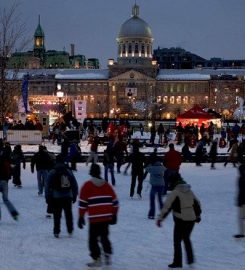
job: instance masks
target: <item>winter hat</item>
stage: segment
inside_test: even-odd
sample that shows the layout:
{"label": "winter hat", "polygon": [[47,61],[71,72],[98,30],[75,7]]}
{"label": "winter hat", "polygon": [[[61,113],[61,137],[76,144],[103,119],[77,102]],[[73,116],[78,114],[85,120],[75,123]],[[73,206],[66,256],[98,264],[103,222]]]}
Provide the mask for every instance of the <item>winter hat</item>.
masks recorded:
{"label": "winter hat", "polygon": [[101,171],[100,166],[98,164],[94,164],[94,162],[91,166],[90,171],[90,175],[97,178],[102,178],[100,177]]}
{"label": "winter hat", "polygon": [[183,179],[179,173],[177,173],[177,174],[170,177],[171,187],[171,189],[174,189],[177,185],[182,184],[186,184],[186,183]]}

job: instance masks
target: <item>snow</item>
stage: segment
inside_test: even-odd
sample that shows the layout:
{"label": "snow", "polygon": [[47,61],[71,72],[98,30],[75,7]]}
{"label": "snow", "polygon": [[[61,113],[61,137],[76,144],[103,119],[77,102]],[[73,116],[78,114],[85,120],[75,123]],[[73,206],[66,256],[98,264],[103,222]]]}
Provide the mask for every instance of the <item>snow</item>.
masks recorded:
{"label": "snow", "polygon": [[[82,231],[76,226],[78,209],[77,203],[73,204],[74,221],[75,229],[72,238],[68,237],[63,216],[60,239],[54,238],[52,232],[54,220],[45,218],[46,208],[44,197],[37,197],[37,186],[36,173],[31,174],[29,162],[26,169],[22,171],[23,189],[16,189],[9,181],[9,197],[20,213],[19,221],[15,222],[10,216],[2,202],[1,201],[2,219],[0,223],[0,237],[1,247],[0,251],[1,265],[1,270],[42,270],[46,269],[59,270],[65,270],[69,269],[76,270],[87,269],[85,264],[90,261],[88,246],[88,224]],[[192,163],[183,163],[180,171],[185,180],[192,186],[193,190],[199,198],[202,204],[203,211],[201,223],[195,226],[192,237],[192,241],[196,258],[196,263],[194,268],[199,270],[206,269],[217,270],[244,269],[245,240],[234,240],[232,235],[238,233],[237,216],[237,209],[235,205],[237,170],[228,164],[225,169],[222,163],[217,163],[217,170],[210,170],[210,163],[204,163],[202,167],[197,167]],[[146,218],[149,208],[149,195],[150,187],[147,178],[145,181],[141,200],[129,198],[130,175],[116,174],[116,185],[115,189],[119,197],[120,205],[118,224],[110,227],[110,236],[114,250],[112,270],[152,270],[167,269],[168,264],[172,262],[173,249],[172,240],[173,223],[171,213],[162,224],[162,228],[157,228],[154,221]],[[88,174],[89,168],[83,163],[78,165],[78,170],[75,175],[80,186],[89,178]],[[82,151],[87,151],[87,142],[83,142]],[[33,146],[25,146],[24,150],[35,150]],[[54,145],[53,150],[58,151],[59,147]],[[184,260],[184,269],[189,269]],[[52,149],[51,144],[48,149]]]}

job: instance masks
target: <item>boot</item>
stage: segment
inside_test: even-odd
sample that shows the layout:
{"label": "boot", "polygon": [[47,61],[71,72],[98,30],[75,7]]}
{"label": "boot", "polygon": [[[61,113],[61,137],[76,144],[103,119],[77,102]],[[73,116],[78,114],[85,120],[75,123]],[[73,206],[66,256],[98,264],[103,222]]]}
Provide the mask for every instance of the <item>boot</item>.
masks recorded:
{"label": "boot", "polygon": [[102,265],[101,258],[100,257],[98,258],[93,260],[92,262],[88,263],[87,262],[87,266],[92,268],[93,267],[101,267]]}

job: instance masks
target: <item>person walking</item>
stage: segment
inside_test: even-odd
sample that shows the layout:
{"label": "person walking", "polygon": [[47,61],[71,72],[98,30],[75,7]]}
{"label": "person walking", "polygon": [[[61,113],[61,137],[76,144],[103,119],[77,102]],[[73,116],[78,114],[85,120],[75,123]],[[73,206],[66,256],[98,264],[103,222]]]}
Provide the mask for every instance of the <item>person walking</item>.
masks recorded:
{"label": "person walking", "polygon": [[78,185],[75,177],[72,172],[64,162],[64,159],[62,155],[58,155],[56,158],[56,163],[53,169],[49,173],[47,179],[47,184],[45,190],[45,196],[47,204],[52,206],[54,220],[53,233],[56,238],[59,238],[60,231],[60,227],[62,212],[64,210],[66,222],[67,230],[68,234],[72,235],[74,227],[73,226],[72,203],[75,203],[77,198],[78,192]]}
{"label": "person walking", "polygon": [[[8,182],[11,177],[11,152],[8,147],[4,146],[4,143],[2,139],[0,139],[0,191],[2,195],[3,202],[7,208],[10,214],[14,220],[18,220],[19,213],[18,212],[8,197]],[[0,220],[1,218],[1,207],[0,209]]]}
{"label": "person walking", "polygon": [[148,214],[148,218],[150,219],[154,219],[155,217],[155,198],[157,194],[157,196],[160,210],[161,210],[163,206],[163,202],[162,197],[164,186],[164,173],[166,169],[159,160],[156,154],[151,158],[151,162],[145,169],[146,172],[150,173],[150,182],[151,186],[150,195],[150,208]]}
{"label": "person walking", "polygon": [[21,178],[21,163],[23,163],[23,169],[27,168],[26,167],[26,164],[24,155],[22,150],[21,145],[15,145],[12,155],[12,160],[13,166],[12,170],[13,182],[14,186],[20,188],[22,187]]}
{"label": "person walking", "polygon": [[79,213],[78,226],[81,230],[85,224],[84,216],[87,211],[89,222],[89,244],[90,256],[92,257],[93,261],[87,264],[88,267],[98,267],[102,266],[101,251],[99,244],[100,240],[104,253],[106,266],[111,264],[112,247],[111,243],[109,239],[109,225],[113,225],[117,223],[117,217],[119,206],[117,196],[111,185],[101,178],[101,172],[99,164],[92,164],[90,170],[91,179],[90,179],[84,183],[80,190],[79,201]]}
{"label": "person walking", "polygon": [[239,229],[239,233],[234,235],[234,238],[244,238],[245,236],[245,164],[243,164],[239,166],[239,176],[238,180],[237,197],[238,215],[238,221]]}
{"label": "person walking", "polygon": [[133,151],[131,155],[129,157],[129,161],[132,165],[131,174],[131,180],[130,193],[130,197],[133,198],[135,190],[136,182],[136,180],[138,180],[137,191],[137,195],[140,200],[142,198],[141,191],[142,193],[142,188],[144,176],[144,154],[139,151],[139,146],[137,142],[136,142],[134,143],[133,144]]}
{"label": "person walking", "polygon": [[181,242],[184,242],[187,258],[187,264],[192,265],[195,261],[190,237],[196,221],[198,224],[201,219],[201,207],[200,203],[198,199],[191,189],[190,185],[187,184],[182,178],[180,174],[173,176],[173,191],[168,195],[166,199],[163,207],[156,221],[156,225],[160,228],[162,222],[172,210],[173,214],[174,222],[174,255],[173,262],[167,266],[170,268],[182,268],[182,255]]}

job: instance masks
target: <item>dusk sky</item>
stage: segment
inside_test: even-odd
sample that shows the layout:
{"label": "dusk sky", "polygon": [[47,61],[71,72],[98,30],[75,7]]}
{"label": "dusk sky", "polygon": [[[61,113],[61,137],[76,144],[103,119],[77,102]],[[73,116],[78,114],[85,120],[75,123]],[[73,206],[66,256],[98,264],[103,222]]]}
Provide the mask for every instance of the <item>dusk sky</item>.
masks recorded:
{"label": "dusk sky", "polygon": [[[154,39],[153,47],[181,47],[205,58],[218,57],[225,59],[245,59],[245,0],[137,0],[137,3],[140,7],[140,17],[146,21],[151,27]],[[39,13],[41,17],[41,25],[45,33],[45,44],[47,50],[64,50],[64,46],[70,53],[70,44],[75,43],[75,53],[84,55],[88,58],[98,58],[102,64],[102,68],[106,68],[108,58],[117,58],[117,49],[116,38],[119,32],[120,27],[131,15],[131,10],[136,0],[21,0],[15,0],[21,3],[20,10],[27,27],[29,36],[33,36],[36,27],[38,22]],[[11,0],[0,0],[0,8],[8,7],[15,1]],[[28,49],[32,50],[32,44],[30,44]]]}

